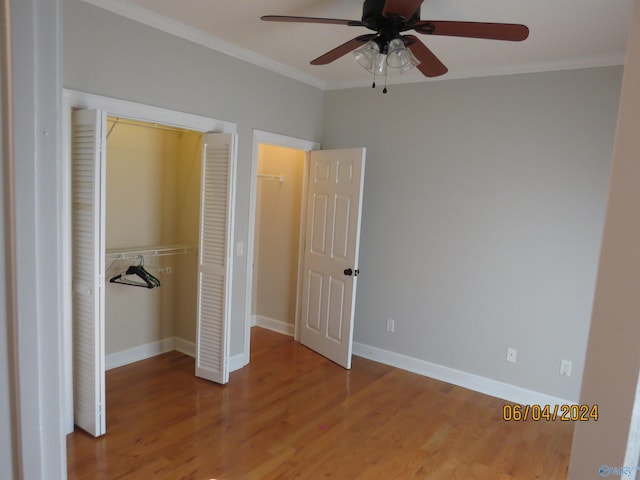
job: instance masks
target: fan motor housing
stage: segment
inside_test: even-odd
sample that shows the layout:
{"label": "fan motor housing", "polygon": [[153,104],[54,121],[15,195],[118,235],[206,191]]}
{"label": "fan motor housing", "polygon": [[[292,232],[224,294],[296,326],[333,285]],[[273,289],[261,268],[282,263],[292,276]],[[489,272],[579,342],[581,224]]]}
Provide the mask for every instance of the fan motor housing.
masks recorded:
{"label": "fan motor housing", "polygon": [[[362,21],[367,24],[368,27],[376,31],[390,20],[382,16],[382,10],[387,0],[364,0],[363,6]],[[412,25],[420,20],[420,8],[418,8],[411,18],[404,21],[407,26]]]}

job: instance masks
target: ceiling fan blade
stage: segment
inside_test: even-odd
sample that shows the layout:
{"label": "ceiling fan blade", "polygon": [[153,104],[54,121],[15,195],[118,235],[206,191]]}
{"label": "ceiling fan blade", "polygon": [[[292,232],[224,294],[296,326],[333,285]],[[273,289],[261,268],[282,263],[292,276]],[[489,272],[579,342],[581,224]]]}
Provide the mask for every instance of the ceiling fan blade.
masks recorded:
{"label": "ceiling fan blade", "polygon": [[448,71],[447,67],[416,37],[412,35],[407,35],[402,37],[404,41],[406,39],[405,43],[410,50],[420,62],[420,63],[416,68],[427,77],[436,77],[446,74]]}
{"label": "ceiling fan blade", "polygon": [[424,0],[386,0],[382,10],[382,15],[385,17],[400,16],[407,20],[411,18],[413,15],[420,7]]}
{"label": "ceiling fan blade", "polygon": [[271,15],[261,16],[261,20],[266,21],[283,22],[304,23],[327,24],[331,24],[351,26],[367,26],[362,21],[341,19],[325,18],[310,17],[288,16]]}
{"label": "ceiling fan blade", "polygon": [[348,41],[315,59],[310,62],[313,65],[325,65],[334,61],[359,47],[376,36],[375,34],[369,34],[360,36]]}
{"label": "ceiling fan blade", "polygon": [[449,21],[421,21],[416,23],[414,27],[415,31],[421,34],[451,36],[512,41],[523,41],[529,36],[529,29],[525,25],[517,24],[495,23],[471,22]]}

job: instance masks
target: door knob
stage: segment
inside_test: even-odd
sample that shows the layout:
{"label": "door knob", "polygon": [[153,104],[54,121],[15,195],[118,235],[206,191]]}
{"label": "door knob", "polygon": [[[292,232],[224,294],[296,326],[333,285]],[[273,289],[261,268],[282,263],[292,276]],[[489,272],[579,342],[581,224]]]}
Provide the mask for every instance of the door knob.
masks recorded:
{"label": "door knob", "polygon": [[347,276],[358,276],[359,274],[359,269],[355,269],[355,272],[353,269],[349,268],[348,268],[344,270],[344,275]]}

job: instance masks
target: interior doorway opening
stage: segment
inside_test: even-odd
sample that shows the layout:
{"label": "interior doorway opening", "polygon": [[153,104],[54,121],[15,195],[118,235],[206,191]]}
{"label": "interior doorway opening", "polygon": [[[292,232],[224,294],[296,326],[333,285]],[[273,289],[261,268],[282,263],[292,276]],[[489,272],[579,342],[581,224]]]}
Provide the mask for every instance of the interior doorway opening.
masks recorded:
{"label": "interior doorway opening", "polygon": [[[254,132],[254,155],[252,167],[251,213],[249,224],[245,317],[245,365],[250,362],[251,325],[256,324],[291,335],[290,320],[294,318],[293,331],[294,339],[347,369],[351,367],[357,276],[359,272],[358,261],[362,199],[366,148],[318,150],[319,145],[264,132]],[[281,169],[277,158],[295,157],[304,153],[304,164],[300,197],[292,195],[293,205],[300,206],[300,213],[291,215],[293,209],[278,203],[287,176],[278,170],[267,171],[271,163]],[[266,253],[261,240],[269,236],[269,242],[279,247],[283,246],[286,259],[273,252]],[[280,210],[287,211],[289,226],[285,229],[275,222],[275,216]],[[260,313],[269,307],[282,318],[276,320]],[[268,212],[263,212],[266,204],[257,200],[267,193],[267,201],[273,205]],[[270,192],[264,192],[265,186],[258,187],[258,178],[272,184]],[[283,147],[274,149],[274,159],[270,161],[265,154],[270,146]],[[261,276],[263,282],[268,282],[265,295],[261,295]],[[281,285],[273,287],[277,276],[282,277]],[[295,247],[295,233],[298,232],[297,251]],[[296,154],[289,149],[303,151]],[[263,235],[265,228],[269,235]]]}
{"label": "interior doorway opening", "polygon": [[[200,209],[197,254],[198,297],[196,343],[196,375],[220,383],[228,382],[229,306],[235,202],[235,171],[237,146],[236,125],[225,121],[65,89],[63,97],[64,135],[63,154],[67,160],[63,174],[64,193],[63,198],[63,283],[68,294],[64,296],[64,348],[65,434],[74,430],[77,397],[86,400],[88,415],[96,425],[104,419],[105,324],[104,285],[110,278],[105,273],[108,257],[105,246],[106,171],[104,170],[108,128],[112,133],[123,125],[113,126],[117,122],[135,124],[136,128],[147,122],[156,128],[179,134],[187,130],[202,136],[201,177],[198,185]],[[125,363],[131,360],[129,354],[148,356],[164,348],[181,350],[194,344],[190,342],[178,342],[171,336],[169,343],[162,341],[143,344],[141,348],[125,349]],[[155,266],[167,285],[181,266],[166,264]],[[196,178],[185,174],[182,179],[169,175],[166,180],[177,188],[179,181]],[[157,224],[150,229],[161,233],[162,242],[173,235]],[[90,299],[90,308],[79,308],[78,296]],[[130,169],[121,170],[131,181],[141,178]],[[89,275],[77,275],[78,268],[84,264],[89,271]],[[175,198],[162,208],[176,208],[180,202]],[[86,336],[76,334],[79,320],[85,328]],[[83,387],[79,390],[73,387],[77,377],[83,378]],[[158,191],[162,175],[156,175],[152,186]],[[126,201],[135,202],[141,199],[136,195],[127,195]],[[179,223],[187,219],[176,213],[174,221]],[[133,218],[136,229],[144,218]],[[86,250],[77,250],[77,245],[86,245]],[[83,352],[82,361],[78,361],[78,352]],[[107,112],[111,117],[111,126],[107,121]],[[160,308],[171,307],[161,302]],[[163,138],[158,144],[168,143]]]}
{"label": "interior doorway opening", "polygon": [[[197,282],[201,170],[201,132],[117,117],[107,116],[105,245],[106,249],[105,292],[106,299],[105,340],[106,370],[142,359],[151,354],[173,347],[194,357],[197,317]],[[142,283],[138,277],[125,276],[131,265],[141,264],[146,271],[159,278],[161,288],[132,288],[121,286]],[[126,281],[116,280],[124,273]]]}
{"label": "interior doorway opening", "polygon": [[[306,189],[308,173],[308,162],[309,152],[320,149],[320,144],[316,142],[254,129],[250,193],[250,215],[248,224],[244,338],[244,365],[250,364],[251,327],[257,324],[284,334],[293,335],[295,340],[299,340],[296,328],[299,315],[298,308],[300,291],[298,284],[303,239],[302,229],[306,220]],[[260,318],[258,305],[260,292],[260,271],[267,272],[273,260],[267,259],[264,251],[260,255],[260,245],[256,253],[256,245],[259,241],[257,227],[263,229],[268,217],[263,216],[259,202],[259,192],[270,192],[276,206],[278,197],[289,199],[290,208],[294,209],[293,198],[299,194],[298,217],[294,220],[290,211],[288,215],[288,231],[298,239],[293,241],[289,236],[288,245],[297,240],[296,256],[293,260],[289,254],[287,269],[291,272],[287,282],[287,299],[270,306]],[[288,181],[287,176],[294,181],[300,173],[295,173],[293,177],[280,170],[282,161],[295,171],[302,169],[302,177],[299,185]],[[286,277],[285,268],[279,265],[280,277]],[[272,288],[263,286],[262,293],[267,295]],[[294,222],[297,223],[297,231],[292,231]],[[268,312],[282,312],[286,310],[286,314]],[[268,315],[278,316],[281,318],[273,318]],[[292,273],[293,263],[296,271]],[[261,160],[264,168],[260,168]]]}
{"label": "interior doorway opening", "polygon": [[258,325],[293,337],[295,332],[298,291],[301,215],[303,208],[303,186],[306,152],[291,148],[261,143],[258,148],[258,158],[254,248],[253,261],[252,325]]}

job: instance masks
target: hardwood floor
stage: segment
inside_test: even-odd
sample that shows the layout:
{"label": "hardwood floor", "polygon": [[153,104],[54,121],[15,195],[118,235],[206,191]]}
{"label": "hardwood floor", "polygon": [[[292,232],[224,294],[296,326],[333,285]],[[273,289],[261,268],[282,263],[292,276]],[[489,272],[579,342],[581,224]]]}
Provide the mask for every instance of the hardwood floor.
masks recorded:
{"label": "hardwood floor", "polygon": [[182,480],[289,479],[383,479],[486,480],[565,479],[574,425],[563,422],[503,422],[502,413],[504,401],[354,356],[352,371],[345,370],[294,342],[291,338],[255,327],[252,333],[252,357],[250,366],[231,374],[230,383],[223,387],[194,377],[194,360],[176,351],[107,372],[107,434],[97,440],[78,430],[67,437],[69,480],[127,479]]}

